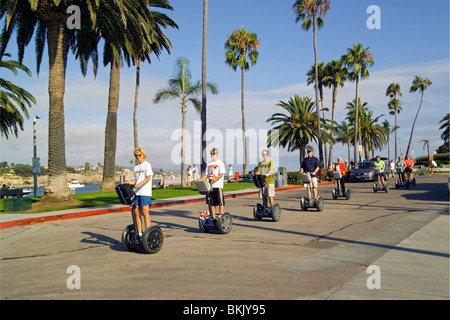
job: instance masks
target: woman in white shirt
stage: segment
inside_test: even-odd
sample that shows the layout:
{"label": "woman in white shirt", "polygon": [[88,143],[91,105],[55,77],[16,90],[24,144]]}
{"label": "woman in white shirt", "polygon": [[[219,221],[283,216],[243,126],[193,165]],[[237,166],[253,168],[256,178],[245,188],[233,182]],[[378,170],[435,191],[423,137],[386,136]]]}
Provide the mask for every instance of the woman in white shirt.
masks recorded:
{"label": "woman in white shirt", "polygon": [[134,155],[137,159],[139,163],[138,165],[134,167],[133,174],[134,179],[124,183],[132,184],[135,186],[135,190],[136,198],[135,203],[137,207],[134,212],[136,220],[138,231],[139,236],[142,237],[142,225],[140,217],[140,212],[142,212],[144,216],[145,227],[149,229],[151,222],[149,212],[149,208],[152,204],[151,195],[152,197],[152,179],[153,173],[151,164],[145,160],[146,156],[146,151],[142,148],[138,148],[134,150]]}

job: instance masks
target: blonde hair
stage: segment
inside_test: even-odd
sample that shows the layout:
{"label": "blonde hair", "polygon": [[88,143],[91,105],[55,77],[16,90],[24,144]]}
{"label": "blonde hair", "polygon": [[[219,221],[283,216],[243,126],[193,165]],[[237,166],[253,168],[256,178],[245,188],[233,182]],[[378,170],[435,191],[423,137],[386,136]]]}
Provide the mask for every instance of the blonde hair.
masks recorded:
{"label": "blonde hair", "polygon": [[219,153],[218,149],[217,148],[213,148],[212,150],[211,148],[210,154],[214,154],[218,155]]}
{"label": "blonde hair", "polygon": [[139,147],[134,150],[134,155],[135,157],[137,153],[141,153],[142,154],[144,159],[146,158],[146,152],[144,148]]}

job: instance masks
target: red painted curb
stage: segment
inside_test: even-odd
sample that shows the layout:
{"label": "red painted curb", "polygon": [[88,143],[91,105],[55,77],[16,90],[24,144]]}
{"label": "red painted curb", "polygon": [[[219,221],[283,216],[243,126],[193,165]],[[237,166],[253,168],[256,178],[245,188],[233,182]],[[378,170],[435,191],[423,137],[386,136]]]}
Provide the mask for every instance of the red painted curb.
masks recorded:
{"label": "red painted curb", "polygon": [[[131,207],[127,206],[117,208],[101,209],[86,211],[48,216],[29,218],[10,221],[0,222],[0,229],[4,229],[16,226],[20,226],[44,222],[51,221],[70,219],[86,217],[105,214],[129,211]],[[205,197],[199,197],[199,198],[183,200],[176,200],[158,203],[154,203],[153,208],[158,208],[183,204],[187,204],[203,202],[205,201]],[[251,191],[239,193],[227,194],[224,196],[227,199],[259,194],[259,190],[257,191]],[[288,186],[290,187],[277,188],[276,192],[286,191],[304,188],[303,186]],[[327,182],[325,183],[321,183],[319,186],[335,184],[332,182]]]}

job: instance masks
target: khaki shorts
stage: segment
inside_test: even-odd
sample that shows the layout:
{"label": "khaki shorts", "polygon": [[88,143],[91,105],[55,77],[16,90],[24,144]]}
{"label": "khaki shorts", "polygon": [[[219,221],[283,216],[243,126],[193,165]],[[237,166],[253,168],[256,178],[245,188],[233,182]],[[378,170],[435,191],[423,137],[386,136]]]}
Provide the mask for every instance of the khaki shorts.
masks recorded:
{"label": "khaki shorts", "polygon": [[[269,197],[275,197],[275,184],[267,184],[263,189]],[[261,188],[259,194],[260,198],[262,198],[262,195]]]}
{"label": "khaki shorts", "polygon": [[318,182],[317,177],[312,177],[311,180],[310,184],[312,188],[317,188],[318,184]]}

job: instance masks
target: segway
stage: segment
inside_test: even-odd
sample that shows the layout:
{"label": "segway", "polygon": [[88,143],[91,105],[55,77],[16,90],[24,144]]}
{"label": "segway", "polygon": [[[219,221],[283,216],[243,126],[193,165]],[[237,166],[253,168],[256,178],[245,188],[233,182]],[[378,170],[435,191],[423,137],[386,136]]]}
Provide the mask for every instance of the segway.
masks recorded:
{"label": "segway", "polygon": [[139,236],[137,230],[137,221],[134,213],[136,206],[134,202],[136,198],[134,191],[134,186],[129,184],[118,184],[115,189],[122,204],[130,205],[133,224],[127,226],[122,232],[121,243],[126,250],[133,252],[139,249],[144,249],[147,253],[152,254],[159,252],[163,246],[164,238],[162,231],[158,226],[152,226],[148,228],[143,232],[142,239]]}
{"label": "segway", "polygon": [[377,178],[377,183],[376,181],[373,185],[373,192],[382,191],[389,192],[388,182],[387,184],[386,180],[384,185],[381,184],[381,168],[375,168],[374,171],[375,171],[375,175]]}
{"label": "segway", "polygon": [[266,180],[264,175],[254,175],[253,178],[256,187],[259,188],[263,198],[263,203],[258,203],[254,206],[253,213],[254,219],[257,221],[261,221],[263,217],[271,217],[273,221],[277,222],[280,220],[281,212],[279,204],[275,204],[271,207],[269,204],[269,198],[267,194],[267,187]]}
{"label": "segway", "polygon": [[230,214],[226,212],[223,213],[218,216],[218,218],[216,214],[216,219],[215,221],[210,213],[212,206],[212,200],[211,198],[213,189],[211,185],[210,181],[205,179],[206,180],[202,180],[194,181],[200,194],[205,195],[208,206],[209,211],[205,211],[200,214],[199,225],[200,230],[204,233],[208,233],[213,230],[217,230],[222,234],[226,234],[230,232],[232,228],[232,218]]}
{"label": "segway", "polygon": [[307,192],[308,196],[306,197],[302,197],[300,200],[300,204],[301,210],[306,211],[310,208],[316,208],[318,212],[322,211],[324,207],[324,202],[322,197],[320,196],[319,195],[317,199],[311,199],[312,190],[311,181],[311,174],[309,173],[301,173],[301,178],[304,184],[307,188]]}
{"label": "segway", "polygon": [[404,188],[409,189],[410,185],[410,183],[406,178],[405,180],[404,172],[404,168],[400,167],[398,167],[397,166],[396,171],[398,175],[398,179],[399,180],[395,181],[395,188],[398,189],[401,187],[406,187]]}
{"label": "segway", "polygon": [[334,179],[336,180],[337,188],[332,189],[332,197],[335,201],[338,197],[345,197],[347,201],[348,200],[349,200],[351,196],[351,193],[349,188],[345,188],[345,190],[343,190],[341,180],[343,179],[342,175],[340,171],[334,171],[333,174]]}

